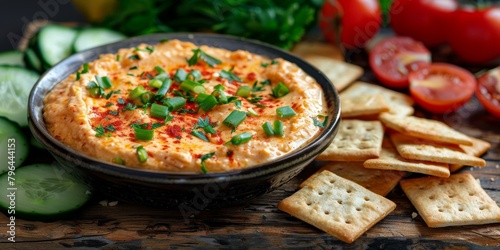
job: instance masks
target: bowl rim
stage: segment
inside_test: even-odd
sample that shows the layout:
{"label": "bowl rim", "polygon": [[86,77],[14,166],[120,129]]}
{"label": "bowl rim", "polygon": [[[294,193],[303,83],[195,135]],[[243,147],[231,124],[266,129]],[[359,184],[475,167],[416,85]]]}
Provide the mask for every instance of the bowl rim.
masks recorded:
{"label": "bowl rim", "polygon": [[[169,179],[175,179],[176,184],[187,182],[205,182],[209,180],[230,178],[241,179],[246,179],[250,176],[258,177],[275,173],[293,167],[294,162],[311,154],[319,153],[324,150],[335,135],[340,121],[340,102],[338,93],[328,78],[318,69],[304,60],[278,47],[256,40],[228,35],[205,33],[180,33],[153,34],[129,38],[124,40],[78,52],[64,59],[42,74],[31,90],[28,102],[28,114],[29,128],[36,139],[42,143],[52,154],[56,153],[60,156],[73,158],[80,163],[85,163],[84,168],[104,174],[133,179],[139,179],[162,183]],[[305,145],[285,155],[265,163],[246,168],[222,172],[216,172],[203,174],[184,172],[169,172],[162,170],[156,170],[136,168],[103,161],[86,155],[57,140],[47,129],[43,117],[43,100],[48,92],[58,83],[76,70],[84,63],[97,59],[100,54],[115,53],[121,48],[132,48],[142,43],[155,44],[165,39],[177,39],[192,42],[198,45],[202,45],[198,40],[208,40],[244,46],[253,46],[277,55],[286,60],[296,64],[321,85],[328,105],[328,98],[331,98],[329,122],[319,135]],[[41,104],[34,102],[42,92]],[[73,70],[68,70],[68,65],[79,65]],[[67,74],[57,74],[60,70]],[[40,88],[46,85],[50,87],[42,89]],[[218,47],[227,49],[225,45]],[[217,47],[213,45],[208,46]]]}

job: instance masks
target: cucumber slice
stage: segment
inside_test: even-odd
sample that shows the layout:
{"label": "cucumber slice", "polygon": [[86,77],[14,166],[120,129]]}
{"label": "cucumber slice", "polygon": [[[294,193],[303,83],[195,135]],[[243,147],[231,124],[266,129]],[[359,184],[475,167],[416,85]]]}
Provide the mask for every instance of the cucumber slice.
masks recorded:
{"label": "cucumber slice", "polygon": [[13,166],[18,167],[25,161],[28,155],[29,151],[29,143],[26,135],[22,132],[20,127],[15,123],[8,120],[0,116],[0,159],[4,159],[0,164],[0,174],[7,172],[9,167],[11,162]]}
{"label": "cucumber slice", "polygon": [[43,72],[44,69],[43,69],[41,60],[33,49],[29,48],[24,52],[24,58],[23,58],[27,68],[33,69],[34,70],[38,72]]}
{"label": "cucumber slice", "polygon": [[85,184],[71,175],[58,164],[36,164],[25,166],[15,170],[15,175],[8,176],[10,172],[0,175],[0,189],[7,194],[0,196],[0,208],[10,215],[15,211],[15,217],[30,220],[47,221],[51,221],[63,218],[83,206],[91,198],[91,193]]}
{"label": "cucumber slice", "polygon": [[8,51],[0,53],[0,65],[11,65],[24,67],[25,65],[23,61],[23,52],[21,51],[14,50],[12,51]]}
{"label": "cucumber slice", "polygon": [[22,127],[28,126],[28,113],[27,109],[29,93],[39,77],[37,73],[21,67],[15,66],[9,66],[0,66],[0,99],[2,103],[0,107],[0,116],[3,116],[17,123]]}
{"label": "cucumber slice", "polygon": [[119,41],[128,37],[118,32],[109,29],[103,28],[85,28],[80,31],[77,35],[73,44],[73,48],[75,52],[78,52],[95,47],[111,43]]}
{"label": "cucumber slice", "polygon": [[75,38],[78,32],[76,29],[70,28],[65,26],[53,24],[49,24],[41,28],[37,36],[38,47],[41,57],[44,62],[50,66],[54,65],[63,59],[71,55],[72,53],[72,45]]}

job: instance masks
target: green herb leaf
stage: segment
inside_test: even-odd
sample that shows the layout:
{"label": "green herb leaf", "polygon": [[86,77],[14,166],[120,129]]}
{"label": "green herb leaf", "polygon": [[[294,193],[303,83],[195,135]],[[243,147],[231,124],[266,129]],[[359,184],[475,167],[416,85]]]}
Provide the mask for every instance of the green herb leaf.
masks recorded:
{"label": "green herb leaf", "polygon": [[234,68],[233,66],[230,70],[226,71],[227,70],[223,70],[220,72],[220,76],[223,78],[228,79],[229,83],[231,83],[233,81],[242,82],[242,79],[235,74],[234,74],[233,70]]}

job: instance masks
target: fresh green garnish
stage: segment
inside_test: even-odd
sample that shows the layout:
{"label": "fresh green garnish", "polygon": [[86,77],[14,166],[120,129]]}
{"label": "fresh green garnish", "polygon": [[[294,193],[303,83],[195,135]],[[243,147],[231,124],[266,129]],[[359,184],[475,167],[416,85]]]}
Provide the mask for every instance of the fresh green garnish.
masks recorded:
{"label": "fresh green garnish", "polygon": [[292,117],[296,115],[296,112],[289,106],[283,106],[276,109],[276,113],[279,118],[288,118]]}
{"label": "fresh green garnish", "polygon": [[246,119],[246,112],[241,111],[237,110],[233,110],[225,119],[224,118],[223,125],[233,128],[235,128],[242,122]]}
{"label": "fresh green garnish", "polygon": [[248,132],[244,132],[242,133],[241,133],[232,137],[230,141],[226,142],[229,143],[230,143],[234,145],[240,145],[249,142],[252,138],[252,134]]}
{"label": "fresh green garnish", "polygon": [[154,103],[151,106],[151,116],[164,119],[165,118],[166,118],[170,111],[168,107],[166,106]]}
{"label": "fresh green garnish", "polygon": [[314,117],[311,119],[313,119],[313,123],[314,125],[323,129],[325,128],[328,122],[328,116],[323,116],[319,115],[318,117],[323,118],[323,122],[320,122],[318,118]]}
{"label": "fresh green garnish", "polygon": [[136,148],[136,153],[138,157],[138,160],[143,163],[144,162],[146,162],[148,158],[148,155],[146,149],[141,145]]}
{"label": "fresh green garnish", "polygon": [[208,138],[206,137],[204,133],[199,131],[193,130],[192,129],[191,135],[192,135],[204,141],[209,142]]}
{"label": "fresh green garnish", "polygon": [[273,136],[274,134],[273,126],[272,126],[270,122],[266,121],[266,122],[262,124],[262,127],[267,136]]}
{"label": "fresh green garnish", "polygon": [[187,60],[189,66],[192,66],[198,63],[199,59],[203,60],[206,63],[211,67],[213,67],[216,65],[221,63],[221,61],[207,54],[200,49],[198,48],[191,51],[195,52],[194,53],[192,57],[188,59]]}
{"label": "fresh green garnish", "polygon": [[206,133],[215,134],[216,132],[215,130],[210,123],[209,118],[208,116],[204,119],[200,117],[198,119],[197,125],[196,123],[195,128],[202,128]]}
{"label": "fresh green garnish", "polygon": [[280,81],[276,87],[272,89],[272,96],[276,98],[280,98],[288,94],[290,91],[286,85],[285,85],[281,82]]}
{"label": "fresh green garnish", "polygon": [[137,140],[152,140],[154,136],[154,130],[151,129],[151,130],[139,128],[134,128],[135,138]]}
{"label": "fresh green garnish", "polygon": [[252,87],[248,86],[242,86],[238,88],[236,92],[236,96],[240,96],[241,97],[246,98],[251,95]]}
{"label": "fresh green garnish", "polygon": [[94,130],[96,133],[95,137],[110,137],[111,135],[110,131],[111,132],[115,132],[116,131],[113,125],[109,125],[105,127],[101,124],[100,124],[94,128]]}
{"label": "fresh green garnish", "polygon": [[234,75],[233,68],[234,70],[233,66],[230,70],[226,71],[227,70],[223,70],[220,72],[220,76],[223,78],[228,79],[228,82],[231,83],[233,81],[242,82],[242,79],[235,74]]}
{"label": "fresh green garnish", "polygon": [[215,152],[213,152],[205,154],[200,157],[201,163],[201,168],[202,172],[206,174],[208,172],[205,165],[204,166],[204,161],[208,159],[213,157],[215,154]]}
{"label": "fresh green garnish", "polygon": [[284,128],[283,123],[279,120],[275,120],[273,126],[274,127],[273,130],[275,135],[283,137],[284,135]]}

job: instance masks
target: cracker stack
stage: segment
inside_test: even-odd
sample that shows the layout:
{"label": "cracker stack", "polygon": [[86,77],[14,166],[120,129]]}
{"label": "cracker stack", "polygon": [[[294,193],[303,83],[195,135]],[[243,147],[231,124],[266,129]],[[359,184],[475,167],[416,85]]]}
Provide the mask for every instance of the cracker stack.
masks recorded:
{"label": "cracker stack", "polygon": [[[396,205],[384,197],[399,183],[408,197],[429,227],[439,227],[463,225],[474,225],[500,222],[500,208],[486,193],[470,174],[450,174],[465,166],[483,167],[487,164],[480,156],[489,150],[491,146],[488,142],[465,135],[441,122],[413,116],[413,100],[407,95],[372,84],[357,81],[340,94],[342,120],[336,137],[327,149],[318,156],[317,160],[324,161],[323,167],[300,185],[300,190],[279,203],[278,208],[348,243],[352,242],[391,212]],[[315,56],[309,61],[321,69],[327,67],[327,59]],[[345,78],[340,81],[331,78],[333,84],[340,82],[339,91],[350,85]],[[418,178],[403,178],[406,173],[418,173],[430,176]],[[326,73],[332,78],[339,77],[334,74]]]}

